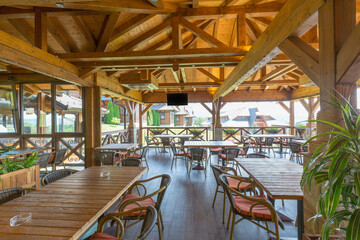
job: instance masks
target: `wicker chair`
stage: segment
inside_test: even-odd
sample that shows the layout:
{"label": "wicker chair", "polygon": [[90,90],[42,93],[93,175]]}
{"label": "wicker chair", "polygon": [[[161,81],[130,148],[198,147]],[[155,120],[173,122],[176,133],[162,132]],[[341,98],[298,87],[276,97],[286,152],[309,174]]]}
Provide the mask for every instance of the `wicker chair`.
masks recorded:
{"label": "wicker chair", "polygon": [[140,167],[142,164],[141,160],[137,159],[129,158],[127,158],[121,161],[121,166],[127,166],[136,167]]}
{"label": "wicker chair", "polygon": [[[135,239],[139,240],[143,240],[147,238],[147,237],[154,227],[156,223],[158,214],[155,208],[151,206],[145,207],[140,207],[132,209],[128,211],[124,212],[111,213],[102,218],[99,222],[98,228],[96,232],[92,235],[91,240],[116,240],[122,238],[125,230],[125,228],[121,220],[126,216],[140,211],[139,217],[145,214],[141,229],[140,235]],[[115,227],[107,228],[104,232],[104,227],[108,221],[114,221],[117,225],[115,229]],[[116,238],[113,237],[115,234]]]}
{"label": "wicker chair", "polygon": [[42,176],[41,182],[42,186],[44,186],[52,183],[58,180],[68,176],[77,172],[78,172],[77,170],[65,169],[61,170],[59,170],[53,171],[47,174],[43,177]]}
{"label": "wicker chair", "polygon": [[53,166],[52,170],[54,171],[56,170],[56,166],[61,164],[62,165],[63,165],[65,169],[64,159],[65,160],[66,153],[68,149],[59,149],[61,150],[57,150],[55,153],[53,164]]}
{"label": "wicker chair", "polygon": [[163,150],[162,152],[164,153],[166,148],[167,148],[171,149],[170,148],[171,139],[168,137],[162,137],[161,140]]}
{"label": "wicker chair", "polygon": [[[164,198],[166,190],[171,181],[171,177],[166,174],[162,174],[164,175],[159,175],[145,180],[141,180],[134,183],[129,189],[128,193],[124,194],[118,209],[118,212],[122,212],[131,210],[140,206],[152,206],[156,209],[158,214],[157,223],[159,235],[159,239],[162,240],[162,230],[164,226],[161,213],[161,204]],[[156,179],[160,179],[160,185],[159,189],[151,193],[147,193],[147,190],[143,183],[149,182]],[[138,210],[132,214],[123,217],[123,220],[137,220],[145,218]],[[137,195],[132,193],[135,187],[143,187],[144,191],[143,195]],[[152,198],[157,195],[156,201]]]}
{"label": "wicker chair", "polygon": [[275,158],[275,153],[273,145],[274,139],[275,138],[268,137],[264,139],[266,140],[265,141],[260,143],[261,147],[267,149],[268,149],[268,153],[270,156],[270,150],[272,150]]}
{"label": "wicker chair", "polygon": [[239,157],[245,157],[247,154],[250,147],[250,143],[244,143],[244,145],[242,149],[239,153]]}
{"label": "wicker chair", "polygon": [[219,165],[220,159],[225,167],[230,161],[233,165],[234,166],[235,164],[235,157],[236,159],[239,155],[240,149],[238,148],[228,148],[219,152],[218,163]]}
{"label": "wicker chair", "polygon": [[33,191],[37,189],[33,188],[28,188],[16,187],[18,188],[13,188],[2,190],[0,190],[0,205],[17,198],[25,194],[27,190],[28,191]]}
{"label": "wicker chair", "polygon": [[[149,168],[148,161],[147,163],[146,155],[149,149],[149,146],[145,146],[145,147],[137,149],[134,152],[133,150],[131,155],[127,157],[133,159],[138,159],[142,162],[144,161],[146,164],[147,168]],[[141,154],[135,153],[138,151],[142,149]]]}
{"label": "wicker chair", "polygon": [[[241,174],[238,175],[235,169],[234,168],[216,165],[209,165],[211,166],[217,185],[213,201],[212,207],[214,207],[217,195],[217,193],[223,193],[223,224],[225,221],[225,202],[226,196],[225,192],[220,190],[219,187],[222,189],[222,187],[220,177],[221,174],[227,174],[232,173],[232,175],[237,176],[241,176]],[[249,183],[243,183],[239,181],[232,178],[229,179],[230,188],[231,187],[238,191],[247,191],[251,189]]]}
{"label": "wicker chair", "polygon": [[37,162],[38,162],[39,166],[40,169],[45,168],[46,172],[47,174],[48,172],[47,166],[48,167],[52,166],[53,165],[49,163],[50,159],[52,155],[52,153],[44,153],[38,156],[39,158]]}
{"label": "wicker chair", "polygon": [[150,141],[148,136],[146,136],[144,137],[147,144],[147,146],[152,147],[150,146],[154,146],[155,148],[155,152],[157,155],[157,151],[160,143],[154,138],[153,141]]}
{"label": "wicker chair", "polygon": [[249,153],[251,154],[247,154],[246,157],[247,158],[269,158],[267,155],[259,153]]}
{"label": "wicker chair", "polygon": [[101,166],[111,166],[117,164],[119,164],[121,160],[122,159],[118,157],[117,159],[116,154],[116,152],[114,151],[105,151],[103,152],[99,152],[99,155]]}
{"label": "wicker chair", "polygon": [[188,165],[185,151],[180,149],[181,150],[177,150],[177,148],[176,148],[174,143],[171,143],[170,145],[173,155],[172,163],[171,166],[171,170],[175,161],[175,166],[177,163],[177,159],[179,158],[183,158],[185,161],[185,163],[187,171],[188,171]]}
{"label": "wicker chair", "polygon": [[189,167],[189,173],[188,175],[190,176],[192,168],[193,165],[197,164],[202,166],[204,171],[205,177],[206,175],[206,150],[203,148],[190,148],[190,150],[188,154],[187,155]]}
{"label": "wicker chair", "polygon": [[301,145],[297,143],[289,142],[289,146],[291,151],[290,160],[293,160],[295,156],[296,163],[301,164],[299,165],[303,165],[303,161],[302,156],[300,153],[302,152]]}
{"label": "wicker chair", "polygon": [[[224,190],[229,200],[230,204],[230,208],[229,221],[232,214],[232,223],[231,227],[230,240],[234,239],[233,238],[234,228],[235,225],[245,219],[251,222],[267,231],[267,232],[275,235],[277,240],[280,240],[279,226],[284,230],[284,226],[271,203],[267,199],[262,190],[254,181],[249,178],[243,178],[225,174],[221,174],[219,177]],[[248,196],[246,191],[242,193],[230,187],[229,182],[230,177],[240,181],[244,183],[249,183],[251,187],[253,195],[252,196]],[[268,225],[268,222],[274,222],[275,226],[275,231],[271,230]],[[239,220],[235,221],[236,215],[241,217]],[[264,221],[265,226],[259,223]],[[228,227],[230,222],[228,221]]]}

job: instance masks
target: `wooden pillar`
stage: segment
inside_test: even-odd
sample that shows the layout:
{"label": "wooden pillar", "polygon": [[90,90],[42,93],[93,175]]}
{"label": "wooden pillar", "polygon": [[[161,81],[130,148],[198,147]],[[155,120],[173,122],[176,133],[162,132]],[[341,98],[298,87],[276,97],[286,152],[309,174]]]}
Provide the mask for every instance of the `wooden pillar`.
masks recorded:
{"label": "wooden pillar", "polygon": [[143,124],[142,120],[143,116],[143,105],[141,104],[139,104],[139,131],[138,142],[141,147],[143,143]]}
{"label": "wooden pillar", "polygon": [[136,102],[128,101],[130,100],[125,100],[125,104],[127,109],[128,115],[128,128],[127,126],[129,133],[129,141],[133,143],[135,143],[137,142],[136,129],[137,131],[135,124],[135,115],[137,104]]}
{"label": "wooden pillar", "polygon": [[294,101],[290,101],[289,114],[289,118],[290,130],[290,134],[295,134],[295,120],[294,105],[295,102]]}
{"label": "wooden pillar", "polygon": [[47,17],[45,13],[41,12],[41,10],[37,8],[35,8],[35,46],[45,51],[47,51]]}
{"label": "wooden pillar", "polygon": [[222,140],[222,132],[221,117],[220,113],[222,106],[222,100],[223,99],[219,98],[214,102],[213,103],[213,120],[214,118],[215,122],[213,122],[213,139],[216,140]]}

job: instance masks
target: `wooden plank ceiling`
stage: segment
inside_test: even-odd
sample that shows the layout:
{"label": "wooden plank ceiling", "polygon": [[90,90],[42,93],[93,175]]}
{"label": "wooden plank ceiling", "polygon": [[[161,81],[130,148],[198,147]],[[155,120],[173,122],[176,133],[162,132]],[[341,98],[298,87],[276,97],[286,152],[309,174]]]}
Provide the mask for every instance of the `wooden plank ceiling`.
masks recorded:
{"label": "wooden plank ceiling", "polygon": [[[270,43],[276,47],[276,54],[250,71],[238,66],[242,59],[248,59],[247,53],[257,47],[265,37],[260,35],[269,27],[271,34],[276,34],[270,27],[276,27],[280,18],[291,19],[294,15],[276,17],[285,4],[290,11],[294,7],[285,0],[163,0],[89,0],[31,0],[27,1],[13,0],[0,0],[0,30],[30,44],[35,45],[77,67],[79,71],[78,77],[83,78],[100,71],[102,76],[108,77],[113,82],[118,82],[121,75],[135,71],[149,71],[156,77],[160,89],[140,92],[146,101],[161,102],[165,92],[187,92],[196,93],[201,92],[202,96],[224,96],[229,93],[233,96],[240,96],[242,92],[252,100],[269,100],[272,95],[282,99],[314,95],[318,93],[315,86],[318,69],[318,36],[317,17],[312,17],[311,22],[298,23],[299,27],[307,25],[301,29],[290,29],[291,40]],[[16,65],[0,63],[0,74],[5,75],[23,72]],[[243,74],[241,81],[231,81],[235,73]],[[306,0],[292,3],[305,8]],[[318,9],[308,8],[310,15]],[[121,88],[122,93],[126,94],[130,90]],[[303,16],[305,21],[308,17],[299,12],[298,16]],[[39,39],[42,30],[44,39]],[[317,4],[321,6],[321,1],[316,0]],[[306,65],[301,59],[307,59]]]}

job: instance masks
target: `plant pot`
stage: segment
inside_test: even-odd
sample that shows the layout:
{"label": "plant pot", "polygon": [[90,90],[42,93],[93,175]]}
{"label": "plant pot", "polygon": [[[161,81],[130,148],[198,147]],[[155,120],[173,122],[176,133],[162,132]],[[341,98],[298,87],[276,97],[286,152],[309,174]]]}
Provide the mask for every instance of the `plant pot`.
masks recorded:
{"label": "plant pot", "polygon": [[39,188],[40,180],[40,172],[39,165],[35,165],[29,168],[17,170],[16,171],[0,175],[0,190],[2,190],[17,187],[22,187],[26,188],[36,186],[34,187]]}
{"label": "plant pot", "polygon": [[[321,240],[320,235],[318,234],[303,234],[303,240]],[[345,237],[339,236],[331,235],[328,240],[345,240]]]}

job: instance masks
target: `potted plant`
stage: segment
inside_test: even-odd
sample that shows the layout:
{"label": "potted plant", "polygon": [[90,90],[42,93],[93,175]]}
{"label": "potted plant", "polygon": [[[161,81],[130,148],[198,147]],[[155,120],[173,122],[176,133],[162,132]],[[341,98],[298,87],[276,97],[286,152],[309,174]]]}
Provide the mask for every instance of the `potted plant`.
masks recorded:
{"label": "potted plant", "polygon": [[[40,174],[39,167],[37,164],[38,157],[36,152],[31,153],[26,159],[22,160],[11,158],[5,158],[0,165],[0,190],[15,187],[30,187],[34,186],[39,187]],[[3,148],[0,155],[12,148],[5,149]]]}
{"label": "potted plant", "polygon": [[265,130],[270,134],[276,134],[281,130],[278,128],[266,128]]}
{"label": "potted plant", "polygon": [[164,129],[152,129],[151,132],[155,135],[159,135],[163,133]]}
{"label": "potted plant", "polygon": [[329,136],[329,140],[325,143],[320,145],[314,152],[309,162],[305,165],[301,183],[302,187],[307,185],[311,194],[311,187],[313,183],[321,187],[321,191],[317,201],[317,213],[312,219],[315,221],[321,217],[325,220],[321,230],[321,240],[329,239],[330,234],[335,232],[342,232],[346,234],[346,240],[356,240],[360,239],[360,160],[360,140],[359,136],[360,130],[360,118],[358,113],[351,106],[348,102],[344,103],[334,100],[330,103],[341,112],[344,127],[330,122],[319,120],[312,121],[330,126],[333,130],[319,134],[309,139],[305,144],[317,138],[325,136]]}

